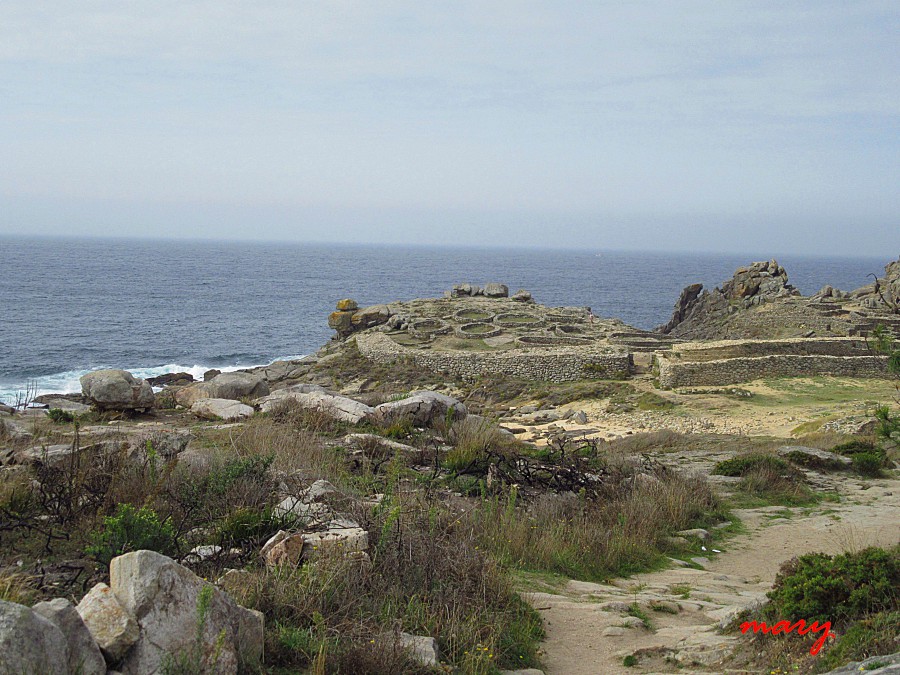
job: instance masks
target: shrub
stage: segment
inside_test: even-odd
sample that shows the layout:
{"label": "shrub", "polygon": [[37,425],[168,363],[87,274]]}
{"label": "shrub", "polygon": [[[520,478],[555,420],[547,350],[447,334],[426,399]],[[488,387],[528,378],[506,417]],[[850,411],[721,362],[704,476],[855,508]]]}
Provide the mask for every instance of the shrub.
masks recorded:
{"label": "shrub", "polygon": [[737,487],[740,491],[749,496],[767,503],[790,506],[802,505],[816,502],[819,498],[806,484],[801,473],[792,467],[789,472],[779,471],[769,466],[761,465],[746,471]]}
{"label": "shrub", "polygon": [[467,418],[452,425],[450,436],[455,442],[455,446],[447,454],[444,464],[449,470],[463,472],[473,469],[484,460],[486,451],[491,450],[501,451],[515,442],[509,439],[496,425],[489,421]]}
{"label": "shrub", "polygon": [[75,414],[71,412],[56,408],[52,408],[48,410],[48,418],[57,423],[71,423],[75,422],[76,418]]}
{"label": "shrub", "polygon": [[796,474],[796,470],[784,460],[774,455],[757,452],[751,452],[718,462],[713,469],[712,474],[735,477],[742,477],[761,468],[787,474]]}
{"label": "shrub", "polygon": [[222,522],[218,525],[216,537],[220,546],[227,549],[234,547],[245,548],[257,547],[274,534],[284,525],[283,519],[276,517],[270,507],[261,509],[242,507],[227,514]]}
{"label": "shrub", "polygon": [[863,476],[872,477],[880,477],[883,473],[882,468],[884,461],[883,456],[875,453],[865,452],[860,452],[852,455],[852,465],[854,469]]}
{"label": "shrub", "polygon": [[859,440],[853,440],[836,445],[830,449],[832,452],[848,456],[859,453],[869,453],[878,451],[875,444],[871,442]]}
{"label": "shrub", "polygon": [[839,471],[846,468],[845,464],[836,458],[821,458],[810,453],[805,452],[798,450],[787,452],[786,457],[791,463],[811,469],[821,471]]}
{"label": "shrub", "polygon": [[850,626],[844,634],[840,635],[837,641],[823,656],[818,668],[819,672],[829,671],[849,662],[861,661],[873,656],[891,653],[896,650],[897,640],[897,628],[900,624],[900,610],[891,612],[878,612]]}
{"label": "shrub", "polygon": [[676,407],[676,403],[669,400],[652,392],[646,392],[637,397],[635,402],[639,410],[648,411],[655,411],[670,410]]}
{"label": "shrub", "polygon": [[832,557],[822,553],[808,554],[787,562],[782,567],[769,594],[773,612],[782,618],[793,621],[801,619],[843,623],[859,619],[872,612],[900,610],[900,545],[890,550],[871,547],[855,553],[848,553]]}
{"label": "shrub", "polygon": [[147,507],[137,509],[130,504],[120,504],[117,509],[115,515],[104,518],[102,530],[91,534],[92,543],[85,551],[107,566],[114,557],[130,551],[148,549],[167,555],[171,555],[176,552],[176,542],[172,524],[167,520],[161,521],[155,511]]}

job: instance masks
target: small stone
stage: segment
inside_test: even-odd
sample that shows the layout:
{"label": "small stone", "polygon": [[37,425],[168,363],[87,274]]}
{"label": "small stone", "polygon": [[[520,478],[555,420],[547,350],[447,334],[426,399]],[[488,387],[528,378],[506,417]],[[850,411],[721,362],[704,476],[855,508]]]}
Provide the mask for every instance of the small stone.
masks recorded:
{"label": "small stone", "polygon": [[607,637],[618,637],[626,634],[627,630],[624,628],[616,626],[606,627],[602,632],[601,635]]}
{"label": "small stone", "polygon": [[406,633],[400,633],[400,644],[404,649],[408,650],[414,659],[423,665],[433,667],[439,665],[439,650],[437,642],[433,637],[425,636],[417,636]]}
{"label": "small stone", "polygon": [[644,622],[640,618],[632,616],[624,616],[620,622],[621,626],[628,628],[635,628],[644,627]]}

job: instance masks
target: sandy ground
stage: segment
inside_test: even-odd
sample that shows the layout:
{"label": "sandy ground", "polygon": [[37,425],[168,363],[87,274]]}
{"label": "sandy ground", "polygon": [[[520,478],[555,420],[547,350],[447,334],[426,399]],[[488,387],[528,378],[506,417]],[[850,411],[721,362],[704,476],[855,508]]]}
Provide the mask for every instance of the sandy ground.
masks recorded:
{"label": "sandy ground", "polygon": [[881,380],[862,380],[846,378],[795,378],[777,381],[760,381],[736,386],[754,395],[746,400],[718,393],[688,394],[654,389],[648,375],[629,381],[639,392],[646,391],[675,402],[676,408],[666,411],[636,411],[624,413],[608,413],[609,401],[605,399],[581,401],[559,407],[560,412],[584,410],[588,418],[587,424],[576,424],[566,420],[532,427],[519,437],[528,440],[534,430],[542,431],[553,425],[565,431],[579,431],[609,440],[637,433],[667,429],[683,433],[715,433],[790,438],[806,431],[827,430],[829,424],[849,420],[863,421],[871,416],[877,403],[894,400],[898,394],[893,382]]}
{"label": "sandy ground", "polygon": [[[797,555],[814,551],[836,553],[875,544],[890,545],[900,541],[900,479],[882,479],[870,481],[842,478],[837,486],[842,496],[841,503],[823,503],[814,509],[770,507],[737,512],[748,532],[718,545],[723,550],[697,569],[675,567],[604,585],[570,581],[563,589],[529,595],[530,600],[543,616],[547,632],[544,660],[547,675],[585,675],[629,673],[757,672],[724,668],[718,663],[731,652],[738,638],[720,633],[719,626],[742,609],[758,603],[770,588],[781,563]],[[635,601],[652,617],[653,629],[622,626],[635,620],[624,611]],[[678,612],[673,614],[652,610],[652,604],[665,603]],[[638,658],[637,667],[623,667],[623,658],[631,653]]]}

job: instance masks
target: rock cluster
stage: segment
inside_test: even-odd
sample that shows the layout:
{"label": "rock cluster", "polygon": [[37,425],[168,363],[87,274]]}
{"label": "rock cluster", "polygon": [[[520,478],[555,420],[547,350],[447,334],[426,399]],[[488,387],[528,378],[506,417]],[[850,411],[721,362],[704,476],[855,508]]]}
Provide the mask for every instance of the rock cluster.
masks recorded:
{"label": "rock cluster", "polygon": [[257,664],[262,660],[265,617],[259,612],[238,606],[224,591],[198,577],[185,567],[158,553],[142,550],[113,558],[110,571],[110,585],[97,584],[75,608],[65,598],[39,603],[32,608],[0,600],[0,673],[51,673],[55,675],[102,675],[112,668],[126,675],[149,675],[181,667],[194,672],[237,673],[240,666]]}
{"label": "rock cluster", "polygon": [[677,335],[686,334],[697,325],[708,325],[740,308],[747,309],[776,299],[800,295],[799,291],[789,284],[787,272],[774,260],[759,262],[755,262],[748,266],[739,268],[730,280],[726,281],[721,287],[708,291],[703,290],[702,284],[692,284],[684,289],[675,305],[672,317],[668,323],[657,328],[658,332]]}
{"label": "rock cluster", "polygon": [[482,296],[492,298],[504,298],[509,296],[509,290],[506,285],[498,283],[488,283],[483,287],[468,283],[461,283],[453,286],[450,293],[451,297],[469,297]]}

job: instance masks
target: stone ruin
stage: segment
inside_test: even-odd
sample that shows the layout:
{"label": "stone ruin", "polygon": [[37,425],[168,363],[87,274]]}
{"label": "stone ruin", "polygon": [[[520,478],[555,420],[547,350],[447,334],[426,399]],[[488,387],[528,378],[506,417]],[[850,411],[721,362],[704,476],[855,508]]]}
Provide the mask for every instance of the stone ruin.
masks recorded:
{"label": "stone ruin", "polygon": [[900,260],[890,263],[878,281],[849,293],[827,286],[811,297],[803,297],[789,281],[786,270],[773,259],[739,268],[731,279],[709,292],[699,283],[684,288],[669,322],[653,331],[640,330],[615,319],[595,317],[586,307],[544,307],[522,289],[510,297],[504,284],[457,284],[441,298],[376,305],[360,309],[352,299],[341,300],[328,322],[342,340],[354,335],[361,354],[379,364],[404,358],[429,371],[453,373],[469,380],[500,373],[529,379],[559,381],[626,376],[653,368],[663,387],[734,384],[758,378],[826,374],[855,377],[877,377],[885,375],[884,358],[869,352],[864,342],[847,338],[866,336],[879,324],[900,335]]}

